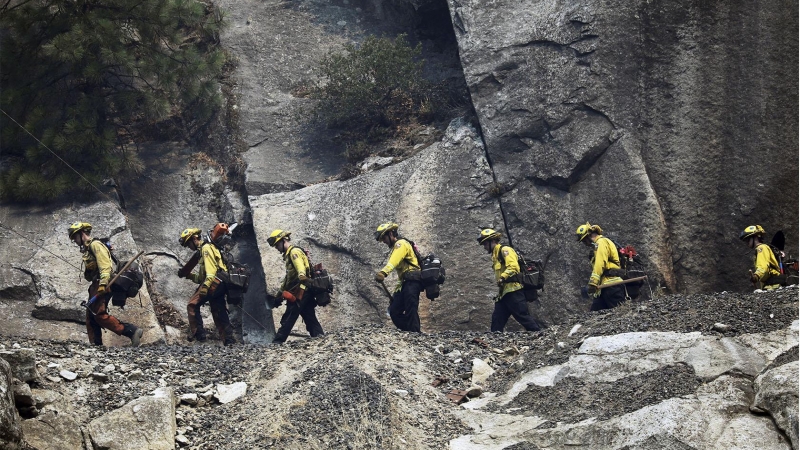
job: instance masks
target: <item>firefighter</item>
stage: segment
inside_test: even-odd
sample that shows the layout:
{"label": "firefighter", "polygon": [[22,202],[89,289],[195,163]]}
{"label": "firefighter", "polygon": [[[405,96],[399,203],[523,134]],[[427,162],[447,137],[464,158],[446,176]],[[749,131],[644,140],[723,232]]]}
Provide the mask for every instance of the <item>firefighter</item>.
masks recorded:
{"label": "firefighter", "polygon": [[592,225],[588,223],[579,226],[576,231],[577,240],[594,249],[591,261],[592,271],[587,285],[583,290],[584,295],[593,299],[590,311],[595,311],[617,307],[625,301],[625,289],[623,284],[604,288],[604,284],[621,281],[623,272],[621,268],[618,250],[613,242],[604,236],[602,228],[598,225]]}
{"label": "firefighter", "polygon": [[286,272],[277,295],[274,307],[279,306],[283,300],[287,301],[286,309],[280,321],[280,326],[272,342],[277,343],[285,342],[298,318],[302,317],[307,330],[311,337],[315,337],[325,335],[315,312],[316,303],[312,294],[306,294],[307,284],[310,278],[311,270],[308,258],[304,250],[291,244],[290,238],[291,232],[276,229],[270,235],[267,242],[281,254],[284,260]]}
{"label": "firefighter", "polygon": [[406,239],[399,237],[398,232],[399,224],[388,222],[378,226],[374,234],[376,241],[381,242],[388,246],[391,250],[388,262],[375,276],[375,280],[381,283],[393,269],[397,272],[398,280],[389,307],[389,315],[396,327],[402,331],[420,332],[420,322],[418,310],[419,306],[419,297],[423,287],[420,277],[420,266],[412,244]]}
{"label": "firefighter", "polygon": [[492,256],[493,267],[497,284],[499,291],[496,297],[491,322],[491,332],[502,332],[510,316],[514,317],[527,331],[539,331],[541,327],[530,314],[522,285],[518,280],[520,268],[516,251],[509,246],[501,245],[501,233],[491,228],[482,229],[477,239],[478,243]]}
{"label": "firefighter", "polygon": [[763,242],[763,237],[765,230],[759,225],[751,225],[744,229],[740,234],[740,240],[746,243],[749,248],[754,249],[754,271],[750,270],[750,280],[757,289],[773,290],[779,288],[783,281],[782,278],[779,264],[771,247]]}
{"label": "firefighter", "polygon": [[181,245],[200,252],[199,268],[197,272],[189,273],[186,278],[200,285],[188,303],[187,308],[190,329],[189,334],[189,341],[196,339],[203,342],[206,338],[200,313],[200,305],[209,302],[212,315],[218,334],[224,345],[232,345],[236,342],[226,306],[226,299],[227,287],[224,281],[227,270],[219,251],[213,244],[202,239],[200,228],[187,228],[181,232],[179,239]]}
{"label": "firefighter", "polygon": [[86,323],[89,342],[94,345],[102,345],[102,328],[106,328],[118,335],[122,335],[129,338],[132,346],[139,346],[143,334],[143,330],[131,324],[122,322],[108,313],[108,303],[111,297],[110,284],[113,270],[110,249],[102,241],[91,238],[92,225],[85,222],[75,222],[68,229],[68,236],[83,252],[84,278],[92,283],[88,289],[89,301],[87,302]]}

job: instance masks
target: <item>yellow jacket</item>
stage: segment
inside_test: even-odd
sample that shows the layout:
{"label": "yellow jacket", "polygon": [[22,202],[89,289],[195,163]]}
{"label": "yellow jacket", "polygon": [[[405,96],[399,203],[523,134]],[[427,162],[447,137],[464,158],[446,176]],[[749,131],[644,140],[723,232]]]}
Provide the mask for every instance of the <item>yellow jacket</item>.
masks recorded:
{"label": "yellow jacket", "polygon": [[593,244],[595,249],[593,257],[591,261],[592,269],[592,273],[588,284],[594,286],[598,287],[610,282],[621,281],[621,277],[616,276],[612,277],[604,275],[605,270],[621,269],[618,251],[616,247],[612,241],[604,236],[600,236]]}
{"label": "yellow jacket", "polygon": [[754,262],[755,268],[754,275],[758,278],[759,282],[763,283],[773,276],[780,275],[780,268],[774,253],[769,245],[762,243],[755,248],[755,255]]}
{"label": "yellow jacket", "polygon": [[280,290],[286,290],[293,289],[298,286],[305,291],[306,285],[302,283],[307,280],[310,273],[310,264],[308,258],[303,249],[291,245],[285,252],[283,256],[285,263],[286,273],[281,285]]}
{"label": "yellow jacket", "polygon": [[109,283],[113,270],[111,254],[108,248],[104,243],[96,239],[92,239],[87,245],[82,257],[85,268],[84,277],[87,281],[93,281],[99,278],[99,284],[104,286]]}
{"label": "yellow jacket", "polygon": [[199,272],[190,274],[188,278],[197,284],[201,284],[208,288],[210,288],[218,270],[227,272],[227,268],[224,263],[218,249],[212,243],[205,243],[200,247],[202,262],[199,266]]}
{"label": "yellow jacket", "polygon": [[[492,253],[493,267],[497,281],[506,280],[520,273],[520,268],[516,251],[512,248],[498,243],[494,248]],[[496,298],[499,300],[508,293],[517,291],[523,288],[522,284],[518,282],[509,282],[503,284],[500,290],[500,295]],[[502,248],[502,261],[500,256]]]}
{"label": "yellow jacket", "polygon": [[392,270],[396,270],[398,278],[398,282],[395,289],[395,293],[401,289],[406,273],[413,270],[419,270],[419,264],[411,244],[405,239],[400,238],[396,242],[393,248],[387,263],[380,271],[388,275]]}

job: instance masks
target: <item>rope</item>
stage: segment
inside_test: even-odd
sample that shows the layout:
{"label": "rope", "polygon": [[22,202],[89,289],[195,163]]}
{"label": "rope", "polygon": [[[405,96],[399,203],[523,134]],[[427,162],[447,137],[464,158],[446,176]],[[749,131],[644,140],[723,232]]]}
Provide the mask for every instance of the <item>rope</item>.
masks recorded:
{"label": "rope", "polygon": [[[116,206],[127,222],[131,223],[131,220],[124,209],[113,199],[88,180],[88,179],[52,150],[0,107],[0,111],[12,121],[12,122],[18,126],[59,160],[64,163],[67,167],[73,171],[82,179],[113,204]],[[159,237],[148,232],[146,226],[141,229],[151,237],[159,241]],[[184,265],[183,260],[178,256],[178,252],[173,252],[180,265]],[[166,247],[170,250],[174,250],[171,247]]]}
{"label": "rope", "polygon": [[29,239],[25,236],[13,229],[4,225],[0,221],[0,227],[10,231],[32,244],[63,261],[80,272],[82,269],[76,266],[60,256],[53,253],[48,250],[39,244]]}

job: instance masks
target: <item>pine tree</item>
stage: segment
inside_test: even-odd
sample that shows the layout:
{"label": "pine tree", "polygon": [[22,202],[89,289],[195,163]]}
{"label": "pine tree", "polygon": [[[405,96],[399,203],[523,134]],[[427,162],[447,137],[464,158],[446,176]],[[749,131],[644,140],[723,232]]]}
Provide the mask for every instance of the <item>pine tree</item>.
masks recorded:
{"label": "pine tree", "polygon": [[[148,129],[170,119],[178,119],[189,134],[200,128],[213,116],[221,103],[218,82],[226,58],[218,43],[218,35],[223,23],[220,11],[195,0],[19,0],[0,4],[0,108],[95,185],[104,178],[137,168],[139,163],[129,146]],[[45,201],[93,190],[85,181],[4,114],[0,114],[0,199],[11,201]]]}

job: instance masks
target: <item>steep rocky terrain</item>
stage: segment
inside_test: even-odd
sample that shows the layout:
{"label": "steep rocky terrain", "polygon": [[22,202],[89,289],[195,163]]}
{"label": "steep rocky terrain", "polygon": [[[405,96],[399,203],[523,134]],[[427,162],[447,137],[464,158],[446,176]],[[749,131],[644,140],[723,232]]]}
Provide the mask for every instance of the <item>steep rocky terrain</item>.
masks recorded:
{"label": "steep rocky terrain", "polygon": [[[770,293],[666,296],[600,313],[582,313],[538,333],[445,332],[415,335],[376,325],[340,329],[319,339],[293,338],[285,345],[223,347],[216,345],[119,347],[100,350],[76,343],[0,337],[3,358],[17,347],[33,349],[39,377],[28,379],[39,416],[20,422],[27,440],[38,448],[61,448],[52,443],[106,440],[108,434],[137,443],[136,427],[118,428],[125,420],[126,405],[159,389],[176,397],[176,407],[165,406],[138,427],[145,428],[167,416],[167,431],[178,437],[177,446],[189,448],[341,448],[480,449],[565,448],[577,445],[614,449],[698,448],[797,448],[798,291],[792,288]],[[224,387],[246,383],[245,394],[229,402],[221,393]],[[470,390],[475,397],[460,406],[446,397],[455,389]],[[70,382],[59,372],[72,371],[77,378]],[[133,448],[120,441],[110,448]],[[37,425],[44,420],[60,431]]]}

